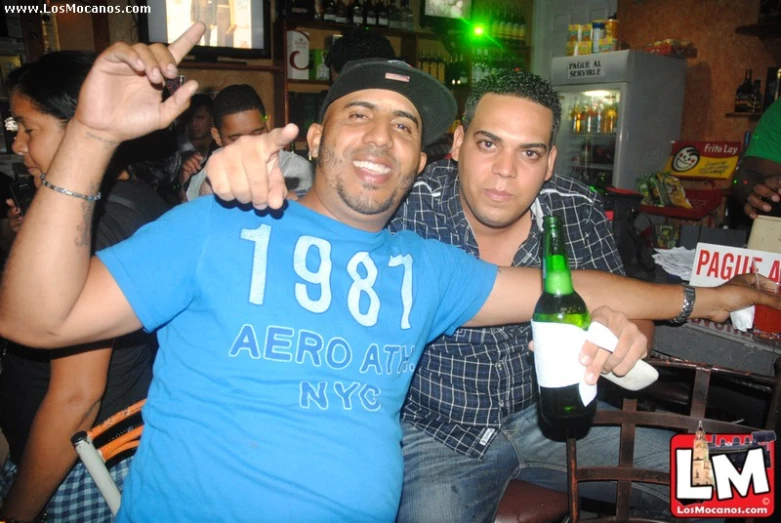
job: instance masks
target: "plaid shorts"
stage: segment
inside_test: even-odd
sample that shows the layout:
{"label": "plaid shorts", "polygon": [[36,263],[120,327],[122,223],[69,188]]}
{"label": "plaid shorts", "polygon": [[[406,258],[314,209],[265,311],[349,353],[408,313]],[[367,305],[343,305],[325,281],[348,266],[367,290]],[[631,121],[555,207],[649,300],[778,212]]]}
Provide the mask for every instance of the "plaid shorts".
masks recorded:
{"label": "plaid shorts", "polygon": [[[53,495],[46,508],[47,514],[46,521],[56,523],[80,523],[85,522],[94,523],[113,522],[114,518],[106,502],[83,464],[79,460]],[[0,473],[0,500],[5,497],[12,484],[17,472],[17,466],[9,458],[5,462]],[[113,464],[109,471],[119,490],[123,490],[124,479],[128,472],[132,459],[132,455]]]}

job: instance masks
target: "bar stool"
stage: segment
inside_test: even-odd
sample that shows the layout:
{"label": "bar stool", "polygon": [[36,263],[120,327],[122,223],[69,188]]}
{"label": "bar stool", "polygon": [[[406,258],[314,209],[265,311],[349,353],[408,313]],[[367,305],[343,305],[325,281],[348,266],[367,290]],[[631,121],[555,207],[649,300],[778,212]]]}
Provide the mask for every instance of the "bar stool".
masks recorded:
{"label": "bar stool", "polygon": [[507,487],[498,507],[495,523],[551,523],[563,520],[568,512],[568,493],[542,487],[522,480],[511,480]]}

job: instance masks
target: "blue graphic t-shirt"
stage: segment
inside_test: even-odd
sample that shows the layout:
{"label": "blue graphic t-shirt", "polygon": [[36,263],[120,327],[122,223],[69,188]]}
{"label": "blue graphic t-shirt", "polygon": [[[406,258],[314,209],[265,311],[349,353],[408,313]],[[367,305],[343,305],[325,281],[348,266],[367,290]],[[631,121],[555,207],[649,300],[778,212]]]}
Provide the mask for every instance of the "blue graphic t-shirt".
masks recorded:
{"label": "blue graphic t-shirt", "polygon": [[481,308],[495,281],[496,269],[455,248],[408,233],[364,232],[330,219],[293,202],[278,216],[226,207],[213,198],[203,198],[175,209],[122,244],[98,253],[147,330],[159,328],[160,349],[144,414],[145,430],[125,487],[118,521],[394,521],[399,501],[403,469],[399,417],[414,368],[426,343],[468,321]]}

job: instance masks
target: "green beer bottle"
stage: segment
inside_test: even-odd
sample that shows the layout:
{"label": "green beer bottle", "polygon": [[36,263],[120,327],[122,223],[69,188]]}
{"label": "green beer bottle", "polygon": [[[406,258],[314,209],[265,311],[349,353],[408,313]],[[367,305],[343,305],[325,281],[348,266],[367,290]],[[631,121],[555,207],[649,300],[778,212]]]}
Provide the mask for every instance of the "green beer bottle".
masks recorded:
{"label": "green beer bottle", "polygon": [[541,416],[549,423],[555,425],[588,423],[596,411],[595,390],[584,392],[581,382],[585,374],[585,368],[578,360],[591,320],[589,312],[584,301],[574,290],[569,266],[561,220],[555,216],[546,216],[544,220],[542,273],[543,277],[543,293],[535,307],[532,324],[534,342],[535,366],[537,372]]}

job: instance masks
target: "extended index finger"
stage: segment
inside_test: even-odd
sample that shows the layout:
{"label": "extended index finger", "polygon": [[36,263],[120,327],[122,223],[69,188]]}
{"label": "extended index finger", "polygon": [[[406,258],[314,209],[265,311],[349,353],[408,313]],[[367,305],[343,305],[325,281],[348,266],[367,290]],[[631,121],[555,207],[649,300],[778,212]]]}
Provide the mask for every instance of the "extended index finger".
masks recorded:
{"label": "extended index finger", "polygon": [[299,128],[294,124],[288,124],[281,128],[275,128],[268,133],[271,142],[270,144],[272,151],[277,151],[282,149],[291,143],[298,136]]}
{"label": "extended index finger", "polygon": [[205,24],[198,22],[193,25],[173,42],[168,47],[168,48],[178,65],[189,52],[199,41],[205,31]]}

